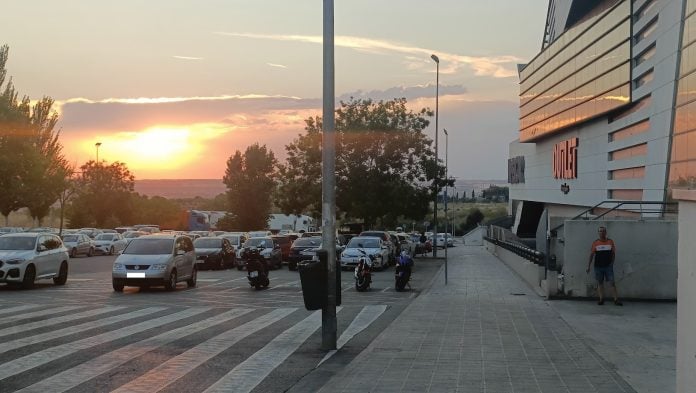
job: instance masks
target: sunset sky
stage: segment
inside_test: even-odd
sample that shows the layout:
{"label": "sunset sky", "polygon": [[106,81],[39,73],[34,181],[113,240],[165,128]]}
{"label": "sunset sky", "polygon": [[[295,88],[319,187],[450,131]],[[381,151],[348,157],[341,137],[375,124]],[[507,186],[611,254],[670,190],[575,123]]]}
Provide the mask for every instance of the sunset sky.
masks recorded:
{"label": "sunset sky", "polygon": [[[95,156],[95,143],[100,141],[99,159],[124,161],[139,179],[192,178],[222,178],[227,157],[255,142],[267,145],[283,161],[285,145],[303,131],[305,117],[321,114],[322,74],[322,0],[123,0],[116,2],[92,0],[7,1],[0,16],[0,43],[11,46],[7,70],[19,92],[35,99],[45,96],[55,98],[60,115],[61,139],[68,159],[78,166]],[[518,81],[515,64],[528,61],[539,51],[548,2],[544,0],[437,0],[429,2],[412,0],[335,0],[336,89],[337,101],[353,96],[377,99],[407,97],[412,108],[435,107],[435,66],[429,54],[440,56],[440,127],[449,130],[449,174],[464,179],[506,179],[508,143],[517,136]],[[445,158],[445,134],[440,134],[440,157]],[[428,134],[434,135],[434,117]]]}

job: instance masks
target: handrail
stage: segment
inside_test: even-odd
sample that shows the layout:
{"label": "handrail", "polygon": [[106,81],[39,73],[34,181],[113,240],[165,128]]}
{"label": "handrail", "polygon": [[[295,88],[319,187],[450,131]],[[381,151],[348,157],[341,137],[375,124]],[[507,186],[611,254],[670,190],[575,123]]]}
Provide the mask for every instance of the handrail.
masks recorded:
{"label": "handrail", "polygon": [[[666,206],[678,205],[676,202],[652,201],[627,201],[605,200],[585,210],[569,220],[575,220],[583,216],[606,203],[615,203],[616,205],[600,215],[593,218],[592,220],[596,220],[603,217],[609,213],[616,210],[620,207],[626,205],[640,205],[640,213],[647,212],[645,213],[658,212],[663,214],[667,211],[663,208]],[[657,205],[662,206],[662,208],[653,210],[643,209],[643,205]],[[554,232],[564,226],[564,222],[549,230],[550,233]]]}

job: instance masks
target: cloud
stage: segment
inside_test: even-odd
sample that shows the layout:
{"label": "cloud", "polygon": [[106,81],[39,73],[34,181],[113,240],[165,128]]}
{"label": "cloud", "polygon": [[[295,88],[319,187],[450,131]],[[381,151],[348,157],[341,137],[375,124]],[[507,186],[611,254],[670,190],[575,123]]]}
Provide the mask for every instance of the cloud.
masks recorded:
{"label": "cloud", "polygon": [[[423,69],[427,63],[432,70],[432,63],[429,58],[431,54],[436,53],[440,59],[441,73],[453,73],[464,67],[471,68],[476,76],[488,76],[496,78],[517,77],[516,64],[523,60],[513,55],[489,56],[468,56],[451,53],[441,52],[432,49],[417,47],[385,40],[380,40],[351,36],[336,36],[333,43],[338,47],[343,47],[373,53],[402,53],[410,60],[408,64],[408,69]],[[234,32],[215,32],[215,34],[227,36],[256,39],[299,42],[318,44],[322,44],[322,36],[242,33]]]}
{"label": "cloud", "polygon": [[273,67],[286,69],[287,67],[287,66],[280,64],[270,63],[266,63],[268,66]]}
{"label": "cloud", "polygon": [[203,60],[203,58],[202,57],[198,57],[182,56],[176,56],[176,55],[171,57],[182,60]]}
{"label": "cloud", "polygon": [[[388,100],[396,98],[405,98],[409,100],[425,97],[435,97],[435,88],[434,84],[425,84],[427,85],[405,86],[400,86],[394,87],[384,90],[375,90],[367,91],[359,90],[343,94],[338,97],[337,101],[348,101],[351,97],[358,98],[369,98],[375,100]],[[461,95],[467,93],[466,87],[459,85],[439,85],[439,96],[454,95]]]}

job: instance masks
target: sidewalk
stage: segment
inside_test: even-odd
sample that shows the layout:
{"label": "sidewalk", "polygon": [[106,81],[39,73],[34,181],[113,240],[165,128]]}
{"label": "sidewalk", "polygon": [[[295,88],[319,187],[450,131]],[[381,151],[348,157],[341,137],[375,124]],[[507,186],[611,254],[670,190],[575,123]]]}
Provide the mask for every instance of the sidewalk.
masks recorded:
{"label": "sidewalk", "polygon": [[[444,287],[444,268],[439,272],[431,287],[413,301],[395,321],[349,364],[340,367],[320,392],[583,392],[674,392],[675,386],[676,303],[627,303],[621,308],[611,304],[600,306],[588,301],[547,301],[537,295],[500,261],[482,248],[459,245],[449,249],[448,285]],[[417,260],[416,265],[427,262],[427,258]]]}

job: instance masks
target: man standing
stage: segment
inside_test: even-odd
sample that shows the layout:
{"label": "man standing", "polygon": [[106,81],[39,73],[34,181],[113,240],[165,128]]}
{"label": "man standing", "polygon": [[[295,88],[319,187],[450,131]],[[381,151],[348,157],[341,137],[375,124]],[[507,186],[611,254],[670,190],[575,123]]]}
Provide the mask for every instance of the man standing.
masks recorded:
{"label": "man standing", "polygon": [[607,238],[607,229],[603,226],[598,229],[599,238],[592,243],[592,247],[588,265],[586,272],[589,273],[594,258],[594,271],[598,286],[598,292],[599,296],[598,305],[603,305],[604,301],[604,291],[603,284],[606,280],[611,287],[613,292],[614,304],[618,306],[624,305],[619,301],[614,278],[613,265],[615,258],[615,245],[612,239]]}

